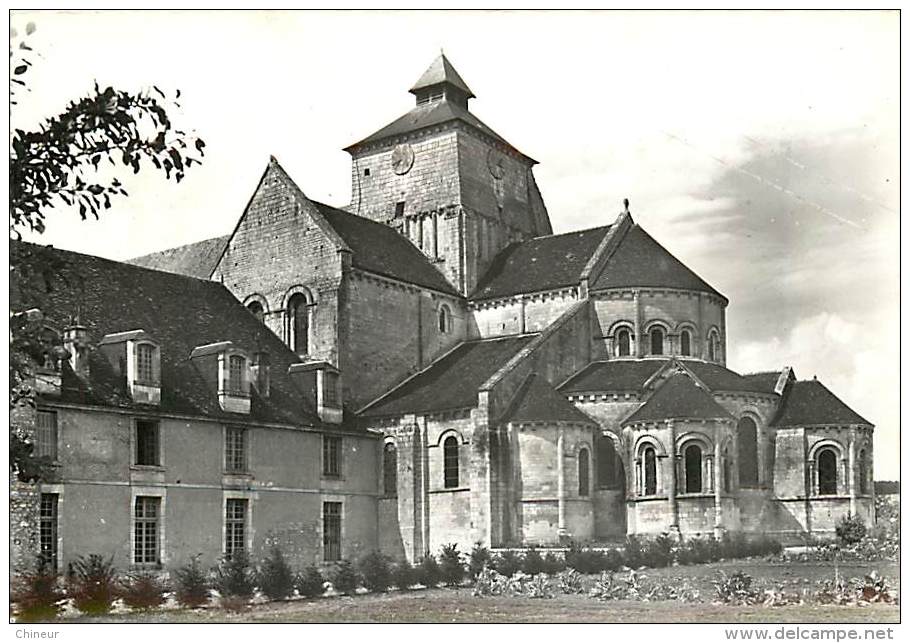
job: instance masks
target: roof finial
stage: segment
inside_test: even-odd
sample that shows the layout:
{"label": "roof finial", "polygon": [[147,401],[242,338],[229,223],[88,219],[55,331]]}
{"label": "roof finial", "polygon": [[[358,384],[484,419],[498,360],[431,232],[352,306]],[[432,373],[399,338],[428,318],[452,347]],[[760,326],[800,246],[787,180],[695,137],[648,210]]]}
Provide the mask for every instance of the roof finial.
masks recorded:
{"label": "roof finial", "polygon": [[623,201],[624,209],[624,213],[626,214],[630,214],[630,212],[629,208],[630,202],[628,198],[624,198]]}

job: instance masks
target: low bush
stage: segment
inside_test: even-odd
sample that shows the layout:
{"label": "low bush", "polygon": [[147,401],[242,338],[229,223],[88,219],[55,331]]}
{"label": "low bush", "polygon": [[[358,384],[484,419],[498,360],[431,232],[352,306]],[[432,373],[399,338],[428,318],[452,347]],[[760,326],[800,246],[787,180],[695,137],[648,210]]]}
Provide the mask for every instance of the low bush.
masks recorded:
{"label": "low bush", "polygon": [[271,600],[279,600],[288,598],[294,591],[294,574],[286,561],[280,548],[274,547],[271,551],[269,556],[261,562],[256,576],[259,587],[264,595]]}
{"label": "low bush", "polygon": [[422,558],[415,570],[418,583],[428,588],[437,587],[441,580],[441,571],[436,559],[432,554],[429,554]]}
{"label": "low bush", "polygon": [[104,614],[109,612],[116,597],[116,571],[113,565],[113,557],[106,559],[98,554],[91,554],[87,557],[78,557],[70,565],[67,581],[70,595],[73,599],[74,606],[80,611],[86,614]]}
{"label": "low bush", "polygon": [[329,575],[329,579],[335,591],[341,594],[354,594],[360,580],[351,562],[347,560],[339,560],[334,566]]}
{"label": "low bush", "polygon": [[492,562],[492,557],[489,549],[484,546],[480,542],[476,542],[473,547],[469,555],[468,571],[471,579],[476,579],[479,573],[486,567],[490,567]]}
{"label": "low bush", "polygon": [[661,534],[653,539],[647,541],[643,548],[642,559],[642,564],[648,567],[655,568],[665,567],[671,564],[674,560],[675,546],[675,542],[668,534]]}
{"label": "low bush", "polygon": [[119,593],[125,604],[133,609],[146,610],[157,608],[165,603],[165,595],[169,590],[168,585],[159,573],[149,571],[129,574],[120,583]]}
{"label": "low bush", "polygon": [[400,591],[407,591],[410,587],[416,583],[416,572],[414,566],[406,560],[401,560],[393,564],[391,572],[392,582]]}
{"label": "low bush", "polygon": [[52,620],[60,614],[61,610],[60,601],[65,598],[65,594],[60,589],[57,574],[51,571],[41,558],[35,570],[21,575],[13,583],[13,599],[16,603],[17,609],[16,621],[27,623]]}
{"label": "low bush", "polygon": [[544,571],[549,574],[554,575],[565,570],[566,568],[566,564],[564,558],[555,554],[554,552],[548,552],[544,557],[543,561],[544,567]]}
{"label": "low bush", "polygon": [[525,552],[521,565],[521,571],[524,573],[532,576],[546,572],[546,566],[543,558],[536,548],[532,547]]}
{"label": "low bush", "polygon": [[498,573],[509,578],[521,569],[522,561],[521,557],[515,551],[505,551],[493,557],[492,564],[492,568]]}
{"label": "low bush", "polygon": [[206,605],[209,600],[210,584],[200,564],[200,555],[196,555],[190,559],[189,563],[175,570],[176,584],[175,596],[178,603],[185,607],[196,608]]}
{"label": "low bush", "polygon": [[866,535],[866,527],[863,521],[857,516],[848,514],[842,518],[836,523],[835,530],[838,540],[841,544],[848,545],[852,545],[860,542]]}
{"label": "low bush", "polygon": [[554,598],[555,594],[551,580],[547,574],[540,573],[533,576],[526,585],[525,594],[528,598],[545,599]]}
{"label": "low bush", "polygon": [[456,544],[443,545],[439,560],[440,575],[441,579],[446,586],[457,586],[461,584],[465,574],[465,569],[461,559],[461,555]]}
{"label": "low bush", "polygon": [[372,592],[386,592],[391,583],[391,571],[389,562],[386,556],[378,552],[372,552],[362,556],[358,562],[358,570],[365,588]]}
{"label": "low bush", "polygon": [[242,602],[246,601],[253,596],[255,587],[255,575],[251,567],[248,554],[242,549],[238,549],[229,556],[225,556],[217,567],[213,569],[213,586],[223,599],[240,599],[231,602],[230,607],[236,607]]}
{"label": "low bush", "polygon": [[565,594],[579,594],[584,593],[584,585],[583,576],[576,570],[569,568],[556,575],[557,586],[560,591]]}
{"label": "low bush", "polygon": [[581,547],[581,546],[573,542],[565,555],[565,562],[566,566],[584,574],[593,574],[598,573],[607,569],[607,557],[604,552]]}
{"label": "low bush", "polygon": [[301,596],[309,598],[322,596],[325,591],[325,580],[317,567],[313,566],[309,566],[294,578],[294,583],[295,587]]}
{"label": "low bush", "polygon": [[717,577],[712,583],[715,589],[715,597],[717,601],[727,604],[755,604],[762,594],[752,587],[753,578],[741,570],[729,575],[720,569]]}

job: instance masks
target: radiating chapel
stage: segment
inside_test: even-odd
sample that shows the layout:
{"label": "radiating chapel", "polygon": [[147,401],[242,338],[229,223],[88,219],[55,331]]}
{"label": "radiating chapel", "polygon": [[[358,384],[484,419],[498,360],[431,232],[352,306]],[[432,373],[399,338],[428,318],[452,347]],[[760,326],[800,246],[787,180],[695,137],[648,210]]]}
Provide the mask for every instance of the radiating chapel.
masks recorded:
{"label": "radiating chapel", "polygon": [[40,448],[55,458],[57,477],[36,490],[35,546],[58,562],[107,547],[124,565],[174,565],[198,551],[213,559],[242,547],[258,555],[276,543],[296,562],[328,562],[375,549],[414,560],[447,544],[503,546],[619,541],[629,534],[689,536],[744,532],[800,542],[809,533],[826,536],[848,512],[873,522],[872,426],[816,379],[802,380],[786,365],[744,375],[727,368],[726,297],[670,253],[634,220],[627,203],[591,228],[556,235],[533,172],[536,162],[481,121],[470,108],[474,93],[442,54],[409,89],[415,100],[411,111],[344,149],[351,155],[351,204],[339,209],[310,199],[274,158],[268,162],[231,234],[135,259],[125,264],[53,249],[78,280],[22,307],[40,307],[64,350],[41,368],[36,425]]}

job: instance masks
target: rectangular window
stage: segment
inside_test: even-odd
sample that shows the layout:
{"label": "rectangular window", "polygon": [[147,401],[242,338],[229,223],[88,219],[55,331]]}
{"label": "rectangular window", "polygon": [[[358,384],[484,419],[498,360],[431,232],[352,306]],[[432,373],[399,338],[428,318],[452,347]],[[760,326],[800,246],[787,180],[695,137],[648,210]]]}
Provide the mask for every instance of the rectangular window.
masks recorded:
{"label": "rectangular window", "polygon": [[246,549],[246,535],[247,499],[227,499],[226,504],[225,531],[225,554],[228,558],[232,557],[235,552]]}
{"label": "rectangular window", "polygon": [[159,422],[152,420],[137,420],[135,430],[136,436],[135,445],[136,443],[135,465],[154,466],[160,466],[159,445]]}
{"label": "rectangular window", "polygon": [[227,388],[230,393],[237,394],[244,394],[244,385],[243,387],[245,365],[246,361],[244,357],[237,355],[231,355],[229,359],[228,386]]}
{"label": "rectangular window", "polygon": [[405,202],[401,201],[396,203],[395,210],[395,217],[401,217],[404,215],[405,207]]}
{"label": "rectangular window", "polygon": [[57,556],[58,524],[58,494],[41,494],[39,516],[39,543],[41,560],[47,567],[48,571],[56,572],[58,567]]}
{"label": "rectangular window", "polygon": [[134,563],[140,565],[156,565],[160,564],[159,541],[160,498],[138,496],[135,500],[134,533]]}
{"label": "rectangular window", "polygon": [[324,557],[324,561],[336,561],[341,559],[341,533],[342,503],[338,502],[325,502],[323,505],[323,535]]}
{"label": "rectangular window", "polygon": [[339,477],[341,474],[341,458],[342,438],[337,436],[333,436],[323,435],[323,475],[329,477]]}
{"label": "rectangular window", "polygon": [[329,372],[327,371],[323,373],[323,402],[324,406],[335,408],[339,407],[338,385],[339,377],[337,373]]}
{"label": "rectangular window", "polygon": [[155,347],[149,344],[138,344],[136,347],[136,381],[143,383],[154,383],[153,359]]}
{"label": "rectangular window", "polygon": [[37,411],[36,430],[35,454],[40,457],[46,457],[55,462],[58,456],[57,449],[58,440],[57,419],[57,413],[52,411]]}
{"label": "rectangular window", "polygon": [[239,427],[227,427],[225,431],[225,467],[227,472],[245,472],[247,468],[246,461],[246,430]]}

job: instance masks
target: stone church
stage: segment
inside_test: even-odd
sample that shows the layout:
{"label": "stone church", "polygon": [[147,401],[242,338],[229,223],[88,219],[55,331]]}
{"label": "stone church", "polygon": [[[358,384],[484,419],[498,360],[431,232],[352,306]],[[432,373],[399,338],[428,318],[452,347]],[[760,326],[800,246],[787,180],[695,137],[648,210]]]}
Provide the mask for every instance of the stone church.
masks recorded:
{"label": "stone church", "polygon": [[120,263],[48,249],[75,277],[41,298],[22,297],[22,309],[40,309],[62,348],[38,370],[37,445],[56,462],[56,477],[36,489],[34,533],[19,540],[59,562],[87,552],[114,553],[121,566],[176,565],[199,551],[210,560],[243,547],[258,555],[276,543],[297,563],[332,561],[375,549],[413,560],[446,544],[504,546],[619,541],[628,534],[695,536],[741,532],[799,542],[807,533],[826,536],[847,513],[873,521],[872,426],[817,380],[799,380],[790,367],[743,375],[727,368],[726,298],[676,258],[635,222],[627,204],[597,227],[556,235],[533,171],[536,162],[488,127],[469,109],[474,93],[442,54],[409,89],[416,103],[408,113],[345,149],[351,156],[352,200],[341,210],[309,199],[275,159],[271,158],[231,234]]}

